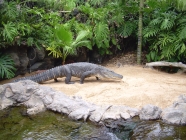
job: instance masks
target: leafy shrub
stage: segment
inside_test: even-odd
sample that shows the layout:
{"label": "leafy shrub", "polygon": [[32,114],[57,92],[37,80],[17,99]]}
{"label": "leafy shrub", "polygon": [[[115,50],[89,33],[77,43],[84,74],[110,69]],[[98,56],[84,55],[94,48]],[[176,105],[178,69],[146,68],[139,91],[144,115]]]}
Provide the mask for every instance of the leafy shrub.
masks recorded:
{"label": "leafy shrub", "polygon": [[186,27],[185,29],[186,21],[186,13],[178,12],[168,10],[164,12],[161,12],[155,11],[153,18],[150,22],[144,29],[144,38],[150,45],[150,52],[147,56],[148,61],[158,61],[162,60],[171,61],[179,61],[181,58],[186,56]]}

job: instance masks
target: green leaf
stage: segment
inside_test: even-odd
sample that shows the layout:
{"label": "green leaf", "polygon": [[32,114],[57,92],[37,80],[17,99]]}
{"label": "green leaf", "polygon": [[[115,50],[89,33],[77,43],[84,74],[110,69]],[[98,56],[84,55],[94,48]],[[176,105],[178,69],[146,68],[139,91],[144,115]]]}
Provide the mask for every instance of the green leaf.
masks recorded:
{"label": "green leaf", "polygon": [[[104,23],[100,22],[98,22],[94,28],[95,40],[96,44],[98,47],[99,48],[104,47],[108,47],[109,46],[107,42],[111,41],[110,40],[109,31],[108,25]],[[102,46],[104,44],[107,46]]]}
{"label": "green leaf", "polygon": [[3,7],[0,11],[0,15],[1,13],[5,19],[6,18],[11,21],[12,20],[17,20],[15,19],[19,16],[18,15],[19,12],[17,8],[18,4],[17,6],[16,2],[4,2],[3,6],[4,4],[4,9]]}
{"label": "green leaf", "polygon": [[13,22],[9,22],[6,24],[3,23],[4,29],[3,27],[2,33],[4,40],[8,41],[13,42],[14,38],[18,35],[18,32],[16,26]]}
{"label": "green leaf", "polygon": [[58,40],[60,40],[63,45],[64,43],[64,46],[68,46],[71,45],[72,39],[73,41],[73,36],[71,31],[67,30],[63,25],[59,25],[55,27],[54,32]]}
{"label": "green leaf", "polygon": [[13,70],[14,72],[16,70],[13,65],[14,65],[14,63],[12,59],[7,55],[4,55],[0,54],[0,77],[3,78],[9,78],[7,79],[13,78],[15,74],[14,74]]}
{"label": "green leaf", "polygon": [[131,35],[135,29],[136,27],[136,25],[130,22],[125,22],[124,25],[120,26],[118,29],[117,33],[124,37],[127,37]]}

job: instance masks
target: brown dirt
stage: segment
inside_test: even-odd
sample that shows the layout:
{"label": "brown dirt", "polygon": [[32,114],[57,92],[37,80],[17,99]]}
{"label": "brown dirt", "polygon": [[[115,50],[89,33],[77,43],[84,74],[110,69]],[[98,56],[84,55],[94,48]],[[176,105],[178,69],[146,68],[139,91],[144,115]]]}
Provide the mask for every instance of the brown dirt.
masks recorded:
{"label": "brown dirt", "polygon": [[186,93],[186,74],[170,74],[154,70],[148,68],[144,68],[140,66],[128,66],[130,65],[118,68],[110,66],[108,67],[118,73],[123,75],[125,77],[120,81],[106,81],[100,80],[98,81],[93,77],[85,79],[84,84],[79,84],[79,78],[72,78],[72,82],[73,81],[77,82],[74,84],[66,85],[64,82],[64,78],[59,79],[57,83],[52,80],[44,83],[43,85],[49,86],[70,96],[79,96],[88,101],[100,105],[106,104],[119,105],[126,105],[131,107],[140,108],[147,104],[152,104],[164,108],[170,106],[176,100],[179,95]]}
{"label": "brown dirt", "polygon": [[84,84],[79,84],[79,79],[73,77],[71,81],[75,81],[75,84],[68,85],[64,83],[64,78],[58,78],[59,82],[54,82],[54,80],[46,81],[43,85],[52,87],[52,88],[62,92],[70,96],[81,96],[85,100],[100,105],[106,104],[117,105],[126,105],[131,107],[140,108],[147,104],[152,104],[164,108],[170,106],[177,99],[180,94],[186,94],[186,74],[179,74],[181,73],[171,74],[151,69],[149,68],[143,68],[142,66],[138,66],[134,64],[127,65],[126,58],[121,56],[120,58],[110,60],[105,66],[124,76],[124,77],[121,81],[117,81],[99,80],[97,81],[95,77],[92,77],[85,79]]}

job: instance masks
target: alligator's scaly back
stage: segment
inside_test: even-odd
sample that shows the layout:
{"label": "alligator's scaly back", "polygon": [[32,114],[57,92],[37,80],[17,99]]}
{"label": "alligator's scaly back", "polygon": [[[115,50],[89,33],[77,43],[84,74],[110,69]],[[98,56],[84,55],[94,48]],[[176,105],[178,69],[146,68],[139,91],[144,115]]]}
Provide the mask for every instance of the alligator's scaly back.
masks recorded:
{"label": "alligator's scaly back", "polygon": [[78,63],[74,63],[61,66],[59,66],[35,75],[21,78],[14,80],[14,82],[16,82],[22,80],[31,80],[35,82],[41,83],[52,79],[56,79],[59,77],[66,77],[65,82],[66,84],[73,83],[72,81],[71,83],[71,78],[72,76],[81,78],[80,79],[80,83],[82,84],[83,83],[85,78],[88,77],[92,76],[96,76],[97,80],[99,78],[116,79],[122,79],[123,77],[123,76],[112,71],[102,66],[90,63],[84,62],[80,62]]}
{"label": "alligator's scaly back", "polygon": [[40,73],[35,75],[25,77],[19,78],[13,81],[13,82],[17,82],[23,80],[31,80],[35,82],[40,83],[53,79],[58,79],[56,78],[65,76],[63,72],[64,69],[63,66],[59,66],[54,68],[53,68]]}

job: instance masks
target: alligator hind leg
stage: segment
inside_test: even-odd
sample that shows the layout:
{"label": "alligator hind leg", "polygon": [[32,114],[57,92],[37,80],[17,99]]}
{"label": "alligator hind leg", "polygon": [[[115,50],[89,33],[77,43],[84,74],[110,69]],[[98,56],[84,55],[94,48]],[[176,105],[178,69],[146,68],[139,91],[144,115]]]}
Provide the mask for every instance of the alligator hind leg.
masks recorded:
{"label": "alligator hind leg", "polygon": [[86,71],[88,72],[84,72],[81,76],[80,80],[80,84],[83,84],[84,83],[84,79],[87,77],[91,76],[92,75],[92,71]]}

